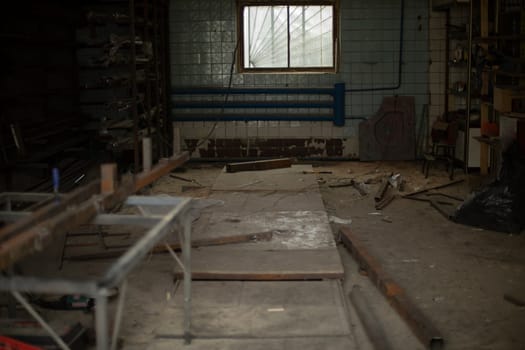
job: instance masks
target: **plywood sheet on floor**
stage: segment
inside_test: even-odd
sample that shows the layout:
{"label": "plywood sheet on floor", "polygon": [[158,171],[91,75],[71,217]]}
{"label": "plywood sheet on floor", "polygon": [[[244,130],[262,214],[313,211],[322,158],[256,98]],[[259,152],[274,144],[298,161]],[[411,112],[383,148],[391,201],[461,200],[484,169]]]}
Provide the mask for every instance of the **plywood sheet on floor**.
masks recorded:
{"label": "plywood sheet on floor", "polygon": [[206,209],[202,212],[226,212],[249,213],[256,213],[272,211],[288,211],[292,210],[299,211],[324,211],[325,209],[321,195],[318,189],[316,188],[301,192],[277,191],[217,191],[210,194],[209,198],[222,201],[223,205],[216,205]]}
{"label": "plywood sheet on floor", "polygon": [[[326,344],[326,348],[333,348],[329,345],[352,344],[352,337],[339,282],[334,281],[286,282],[207,282],[193,282],[192,311],[192,333],[197,338],[189,348],[198,348],[208,343],[204,340],[223,339],[225,345],[234,349],[241,344],[257,346],[266,344],[267,340],[275,345],[288,344],[301,344],[298,340],[305,337],[318,339],[319,344]],[[182,288],[179,288],[173,298],[154,314],[140,312],[145,307],[142,293],[135,294],[132,287],[128,301],[130,313],[124,319],[122,335],[126,342],[125,346],[142,343],[148,338],[135,333],[135,325],[148,324],[150,339],[157,339],[158,344],[184,347],[182,340],[183,307]]]}
{"label": "plywood sheet on floor", "polygon": [[[257,250],[245,249],[241,244],[234,247],[205,247],[192,250],[192,273],[194,279],[252,280],[294,280],[317,279],[341,279],[344,274],[340,257],[336,248],[317,249],[309,250],[305,249],[287,250]],[[179,277],[182,273],[177,266],[176,273]]]}
{"label": "plywood sheet on floor", "polygon": [[[181,340],[156,340],[145,349],[152,350],[169,350],[176,349],[207,350],[211,349],[232,350],[315,350],[323,349],[338,350],[353,350],[358,348],[352,338],[347,336],[331,337],[311,337],[283,338],[247,339],[214,339],[196,340],[190,345],[183,345]],[[129,350],[144,349],[143,344],[136,347],[130,347]]]}
{"label": "plywood sheet on floor", "polygon": [[322,211],[279,211],[277,212],[264,212],[247,214],[232,212],[221,212],[203,213],[194,224],[192,235],[193,240],[217,238],[233,236],[237,234],[252,234],[266,232],[271,233],[271,239],[267,241],[262,241],[242,246],[248,249],[310,249],[335,247],[333,236],[326,212]]}
{"label": "plywood sheet on floor", "polygon": [[278,169],[259,171],[252,171],[233,173],[221,173],[217,178],[212,188],[215,191],[283,191],[301,191],[318,188],[317,179],[316,174],[305,174],[302,172],[312,172],[312,165],[294,165],[290,168]]}

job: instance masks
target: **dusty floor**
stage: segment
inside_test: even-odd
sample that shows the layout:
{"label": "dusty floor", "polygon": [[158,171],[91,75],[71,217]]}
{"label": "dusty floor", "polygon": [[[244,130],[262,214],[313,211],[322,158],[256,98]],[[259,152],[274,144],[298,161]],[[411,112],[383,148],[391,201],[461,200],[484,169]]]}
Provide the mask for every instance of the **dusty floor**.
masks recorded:
{"label": "dusty floor", "polygon": [[[397,198],[383,210],[375,210],[373,196],[378,186],[378,181],[385,175],[399,173],[406,180],[405,193],[448,182],[448,177],[444,170],[432,168],[428,180],[423,177],[418,163],[402,162],[361,163],[357,162],[321,162],[314,165],[314,170],[333,172],[329,174],[318,174],[323,199],[328,213],[351,222],[350,226],[354,234],[361,238],[390,275],[396,280],[443,334],[447,349],[525,349],[525,341],[522,335],[525,325],[525,308],[510,303],[504,299],[504,294],[510,294],[525,300],[525,235],[509,235],[456,224],[446,219],[427,203]],[[367,284],[366,277],[359,276],[355,263],[342,246],[340,252],[342,256],[347,276],[345,284],[347,292],[352,284],[360,284],[375,302],[384,323],[384,328],[395,349],[421,347],[402,327],[391,327],[392,319],[398,320],[396,315],[388,308],[381,295]],[[198,180],[205,188],[194,187],[176,179],[163,179],[176,187],[175,194],[205,196],[219,169],[217,164],[190,164],[181,176]],[[463,198],[481,181],[474,175],[467,177],[460,171],[456,172],[456,179],[466,178],[463,183],[439,191]],[[366,182],[365,188],[370,194],[362,197],[352,186],[332,188],[328,185],[350,178]],[[333,224],[333,231],[337,232],[338,224]],[[155,189],[163,188],[160,183]]]}
{"label": "dusty floor", "polygon": [[[378,215],[370,215],[376,212],[372,196],[362,197],[351,187],[335,189],[322,185],[323,198],[328,212],[344,218],[352,218],[351,231],[365,242],[370,251],[383,265],[386,271],[397,280],[423,311],[436,325],[443,335],[448,349],[525,349],[525,341],[522,334],[525,327],[525,310],[504,300],[503,295],[509,293],[525,299],[525,235],[508,235],[455,224],[446,219],[427,203],[401,199],[396,199]],[[445,172],[434,168],[428,180],[422,177],[418,167],[410,163],[348,163],[328,164],[320,164],[319,169],[331,169],[334,173],[332,177],[346,176],[365,177],[375,173],[399,173],[406,179],[408,191],[447,182]],[[466,196],[473,184],[479,182],[474,176],[470,180],[441,191],[458,196]],[[463,178],[464,174],[458,174],[458,178]]]}
{"label": "dusty floor", "polygon": [[[441,169],[432,169],[428,179],[423,179],[418,163],[402,162],[363,163],[357,162],[322,162],[314,164],[314,170],[323,173],[316,174],[326,210],[329,215],[342,219],[363,242],[383,267],[406,291],[416,304],[441,332],[445,340],[445,349],[525,349],[525,341],[521,334],[525,328],[525,308],[505,301],[504,294],[511,294],[525,300],[525,235],[508,235],[455,224],[445,218],[427,203],[397,198],[383,210],[375,210],[373,198],[381,178],[392,173],[401,175],[406,180],[405,193],[448,182],[447,174]],[[130,313],[125,315],[124,348],[153,349],[183,348],[181,339],[165,339],[157,341],[153,348],[149,342],[154,332],[152,324],[162,317],[169,329],[180,315],[174,312],[180,304],[180,289],[172,280],[173,268],[168,255],[153,255],[130,276],[137,283],[132,283],[128,302]],[[362,349],[373,348],[347,295],[355,285],[359,285],[367,301],[367,308],[375,315],[393,349],[420,349],[424,348],[369,280],[358,273],[357,264],[341,244],[338,248],[345,270],[345,278],[342,284],[343,301],[347,304],[336,306],[343,309],[348,320],[341,322],[344,318],[328,320],[308,332],[321,334],[341,335],[339,348],[348,348],[350,338],[351,348]],[[228,295],[239,301],[239,323],[228,323],[231,332],[251,321],[258,311],[245,305],[257,305],[261,292],[251,283],[236,282],[232,290],[220,295],[215,288],[221,283],[195,282],[195,303],[212,307],[212,301],[217,299],[213,310],[218,316],[217,322],[208,322],[212,330],[221,330],[221,307],[230,303]],[[189,163],[173,175],[194,181],[190,182],[167,176],[158,181],[146,194],[166,194],[180,196],[205,197],[214,196],[211,189],[221,171],[222,165],[210,163]],[[234,345],[231,339],[201,339],[194,342],[191,348],[198,349],[311,349],[321,349],[325,339],[314,334],[306,341],[303,336],[292,339],[279,338],[279,332],[269,321],[266,330],[275,337],[263,342],[252,339],[237,340]],[[315,316],[322,308],[323,302],[335,311],[329,299],[319,299],[322,294],[335,288],[328,284],[311,285],[313,295],[302,291],[301,282],[293,282],[287,288],[288,292],[298,290],[297,298],[313,306]],[[464,198],[480,180],[472,176],[462,183],[439,191]],[[321,321],[309,318],[308,310],[297,309],[297,313],[305,324],[298,324],[297,333]],[[363,182],[368,195],[362,196],[353,186],[331,187],[351,179]],[[83,265],[82,272],[86,275],[99,271],[108,263],[100,261]],[[208,316],[197,307],[195,316],[203,322]],[[330,326],[331,322],[347,323],[348,332],[341,328]],[[271,284],[258,286],[272,294],[276,287]],[[336,237],[340,224],[332,223],[332,230]],[[243,297],[236,297],[238,290],[247,290]],[[457,179],[465,178],[458,170]],[[71,273],[78,273],[78,268],[72,268]],[[72,265],[66,263],[65,272]],[[74,318],[80,314],[69,314]]]}

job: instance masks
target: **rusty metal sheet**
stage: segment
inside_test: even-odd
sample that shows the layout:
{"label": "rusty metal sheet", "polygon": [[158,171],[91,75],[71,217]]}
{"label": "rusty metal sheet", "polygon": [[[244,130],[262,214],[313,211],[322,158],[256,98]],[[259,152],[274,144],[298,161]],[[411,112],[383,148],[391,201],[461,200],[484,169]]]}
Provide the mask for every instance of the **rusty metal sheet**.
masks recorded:
{"label": "rusty metal sheet", "polygon": [[400,96],[398,97],[385,97],[380,108],[376,114],[368,120],[359,124],[359,158],[363,161],[386,160],[415,160],[415,100],[413,96]]}

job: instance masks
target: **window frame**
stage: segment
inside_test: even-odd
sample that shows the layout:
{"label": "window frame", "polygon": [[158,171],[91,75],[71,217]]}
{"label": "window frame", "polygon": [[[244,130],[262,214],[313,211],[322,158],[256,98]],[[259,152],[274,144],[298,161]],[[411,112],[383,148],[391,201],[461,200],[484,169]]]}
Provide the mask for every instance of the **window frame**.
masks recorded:
{"label": "window frame", "polygon": [[[237,37],[238,43],[237,58],[237,71],[240,73],[316,73],[337,73],[339,68],[340,55],[339,14],[339,0],[290,0],[286,1],[282,0],[236,0],[236,7]],[[244,8],[250,6],[324,6],[333,6],[333,66],[329,67],[274,67],[256,68],[244,67],[244,15],[243,17]],[[288,42],[287,48],[290,55],[290,47]]]}

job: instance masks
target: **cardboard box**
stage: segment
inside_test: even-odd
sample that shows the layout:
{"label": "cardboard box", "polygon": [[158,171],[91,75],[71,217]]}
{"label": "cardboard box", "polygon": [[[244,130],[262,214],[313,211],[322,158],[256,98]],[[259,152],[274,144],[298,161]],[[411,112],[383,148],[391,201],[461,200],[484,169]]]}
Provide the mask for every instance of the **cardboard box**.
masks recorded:
{"label": "cardboard box", "polygon": [[494,98],[493,102],[494,106],[494,109],[500,112],[520,112],[519,109],[523,109],[525,106],[525,88],[521,87],[511,86],[506,87],[494,87]]}

